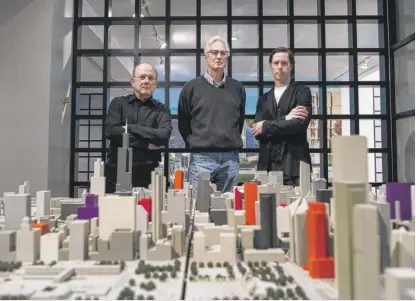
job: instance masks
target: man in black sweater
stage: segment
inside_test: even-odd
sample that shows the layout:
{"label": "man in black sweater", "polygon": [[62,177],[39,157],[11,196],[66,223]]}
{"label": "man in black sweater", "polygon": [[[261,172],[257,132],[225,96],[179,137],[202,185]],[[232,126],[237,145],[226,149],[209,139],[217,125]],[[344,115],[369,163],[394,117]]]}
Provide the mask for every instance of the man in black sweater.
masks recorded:
{"label": "man in black sweater", "polygon": [[190,163],[188,171],[188,181],[193,187],[193,197],[197,197],[197,190],[198,174],[202,172],[211,172],[211,181],[217,185],[217,190],[228,193],[238,183],[239,165],[239,157],[238,150],[243,146],[241,135],[244,125],[246,93],[242,84],[238,81],[226,76],[224,72],[228,61],[229,49],[227,41],[221,37],[215,36],[208,41],[204,50],[207,67],[205,74],[190,81],[185,85],[179,96],[178,117],[178,127],[187,148],[193,149],[216,148],[219,152],[197,152],[191,153]]}
{"label": "man in black sweater", "polygon": [[151,172],[158,166],[161,159],[161,154],[158,150],[168,143],[172,131],[170,111],[169,108],[152,97],[154,91],[157,83],[157,72],[150,64],[142,63],[135,68],[131,79],[131,83],[133,90],[133,94],[125,96],[116,97],[111,101],[105,121],[104,129],[106,138],[111,141],[105,169],[106,181],[106,193],[115,193],[117,178],[117,149],[122,146],[122,135],[125,131],[127,119],[127,130],[129,134],[129,145],[133,150],[132,183],[133,187],[143,187],[147,188],[151,182]]}

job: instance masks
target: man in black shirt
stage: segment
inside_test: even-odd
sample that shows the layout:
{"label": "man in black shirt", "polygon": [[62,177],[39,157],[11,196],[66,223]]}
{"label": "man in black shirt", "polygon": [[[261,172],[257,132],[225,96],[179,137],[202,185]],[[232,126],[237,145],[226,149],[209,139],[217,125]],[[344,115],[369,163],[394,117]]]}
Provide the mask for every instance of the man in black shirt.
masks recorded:
{"label": "man in black shirt", "polygon": [[295,62],[293,54],[288,48],[280,47],[273,50],[269,57],[269,63],[271,71],[274,77],[274,87],[269,91],[259,97],[256,110],[255,119],[252,130],[253,135],[260,141],[260,147],[258,163],[258,170],[277,171],[283,171],[285,185],[299,186],[300,161],[307,162],[311,167],[311,159],[307,137],[307,130],[312,112],[312,99],[311,90],[307,87],[299,84],[292,81],[292,72]]}
{"label": "man in black shirt", "polygon": [[105,134],[110,143],[109,151],[105,169],[106,179],[106,193],[114,193],[117,181],[117,149],[122,146],[122,135],[125,130],[127,120],[127,129],[130,138],[129,143],[133,150],[132,187],[143,187],[147,188],[151,181],[151,172],[158,166],[161,159],[161,155],[159,149],[168,144],[172,129],[170,112],[169,108],[155,100],[152,96],[157,84],[157,71],[149,64],[144,63],[138,65],[134,70],[130,83],[133,89],[133,94],[121,97],[116,97],[111,101],[105,121]]}
{"label": "man in black shirt", "polygon": [[219,191],[225,192],[232,191],[233,186],[237,186],[239,170],[239,159],[238,150],[243,146],[241,135],[244,125],[246,92],[242,84],[236,80],[226,76],[224,72],[228,61],[229,47],[225,39],[215,36],[209,40],[205,48],[205,57],[207,65],[207,70],[204,75],[197,77],[186,84],[180,93],[178,111],[178,128],[185,142],[187,148],[217,148],[218,152],[213,153],[205,152],[192,153],[188,173],[188,180],[193,187],[193,196],[197,198],[197,190],[198,174],[202,172],[211,172],[211,182],[216,184]]}

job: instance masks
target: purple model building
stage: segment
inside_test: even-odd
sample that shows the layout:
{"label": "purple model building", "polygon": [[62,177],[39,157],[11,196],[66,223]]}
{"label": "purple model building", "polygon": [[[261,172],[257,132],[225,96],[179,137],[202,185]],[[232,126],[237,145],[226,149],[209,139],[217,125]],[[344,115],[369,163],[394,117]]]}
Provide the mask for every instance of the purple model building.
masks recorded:
{"label": "purple model building", "polygon": [[77,210],[78,219],[83,220],[88,220],[95,217],[98,217],[98,213],[99,209],[96,205],[96,202],[97,196],[93,194],[88,194],[85,199],[85,207],[79,207]]}
{"label": "purple model building", "polygon": [[400,201],[400,215],[402,220],[411,220],[411,183],[386,183],[386,200],[390,205],[390,218],[393,219],[395,218],[395,202],[396,200]]}

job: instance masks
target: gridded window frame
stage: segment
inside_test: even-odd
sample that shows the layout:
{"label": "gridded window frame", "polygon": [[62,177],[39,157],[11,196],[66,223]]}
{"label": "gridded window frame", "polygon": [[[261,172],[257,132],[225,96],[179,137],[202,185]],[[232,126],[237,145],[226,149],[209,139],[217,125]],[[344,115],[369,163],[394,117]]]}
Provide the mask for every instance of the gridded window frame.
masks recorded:
{"label": "gridded window frame", "polygon": [[[229,76],[233,75],[233,57],[241,55],[256,56],[258,60],[258,81],[242,81],[246,88],[258,88],[260,95],[266,92],[273,82],[264,80],[263,57],[268,55],[273,49],[263,47],[263,24],[285,22],[289,27],[289,48],[297,55],[312,53],[317,55],[321,70],[317,81],[297,81],[302,84],[319,88],[318,111],[312,115],[312,119],[321,125],[317,127],[320,144],[319,148],[311,148],[311,153],[320,155],[319,167],[322,177],[328,179],[328,155],[331,151],[328,141],[329,123],[335,120],[350,120],[350,135],[359,134],[359,120],[377,119],[383,121],[382,133],[384,142],[388,147],[367,149],[369,153],[383,153],[387,159],[383,161],[383,168],[387,173],[383,174],[384,182],[393,180],[392,171],[392,143],[394,139],[391,130],[392,114],[365,115],[359,113],[359,87],[379,87],[385,90],[385,112],[391,112],[391,103],[392,87],[389,82],[391,71],[390,34],[388,23],[391,13],[387,6],[391,0],[378,0],[379,7],[383,10],[383,14],[375,15],[357,15],[356,6],[358,0],[348,0],[348,15],[344,16],[320,14],[325,11],[325,0],[317,0],[318,12],[316,16],[302,16],[294,15],[294,0],[287,0],[287,16],[263,16],[263,0],[257,0],[257,16],[232,16],[232,0],[226,0],[227,12],[226,16],[202,16],[201,11],[201,0],[196,0],[196,16],[170,16],[172,0],[165,0],[165,16],[140,18],[142,11],[141,1],[135,1],[134,17],[109,17],[113,0],[104,0],[104,17],[82,17],[82,0],[75,0],[74,7],[73,54],[72,103],[76,103],[76,90],[81,87],[101,87],[103,92],[103,104],[106,108],[110,93],[110,88],[128,86],[129,82],[119,82],[111,80],[108,75],[110,71],[109,57],[133,57],[135,65],[145,56],[157,56],[164,60],[165,68],[165,80],[158,85],[164,89],[165,104],[170,107],[169,88],[183,87],[185,81],[171,81],[171,57],[175,55],[196,57],[196,74],[202,74],[201,63],[204,45],[201,45],[201,25],[223,23],[227,24],[227,40],[232,49],[227,70]],[[171,24],[187,24],[191,23],[196,25],[196,49],[140,49],[140,35],[141,25],[165,24],[164,36],[166,41],[171,41]],[[327,55],[333,53],[349,53],[349,66],[352,74],[351,81],[327,81],[326,77]],[[357,23],[364,20],[378,22],[383,34],[379,37],[382,41],[383,48],[357,48]],[[352,87],[350,102],[353,111],[348,114],[339,115],[327,113],[328,89],[339,86]],[[258,24],[258,48],[232,48],[232,24],[251,24]],[[317,21],[319,39],[317,48],[296,48],[294,26],[298,21]],[[348,25],[349,48],[326,48],[325,27],[326,21],[346,21]],[[375,53],[380,55],[380,81],[358,81],[358,57],[360,53]],[[109,28],[113,25],[134,25],[134,49],[109,49]],[[103,58],[103,79],[98,82],[81,82],[77,80],[80,74],[80,64],[78,58],[96,56]],[[103,42],[103,49],[78,49],[81,38],[80,27],[86,25],[102,25],[104,29]],[[101,158],[105,160],[108,146],[103,131],[103,143],[101,148],[76,148],[75,134],[71,134],[70,194],[73,195],[75,187],[84,187],[89,184],[75,181],[75,155],[80,152],[101,152]],[[166,176],[169,172],[169,153],[189,153],[188,149],[166,147],[163,158]],[[71,133],[75,133],[75,121],[80,118],[76,113],[76,108],[72,105]],[[250,153],[258,153],[258,148],[246,148],[241,152]],[[105,119],[106,110],[103,110],[103,115],[89,117],[95,119]],[[245,119],[254,119],[254,115],[247,114]],[[376,182],[372,186],[379,186],[382,182]]]}

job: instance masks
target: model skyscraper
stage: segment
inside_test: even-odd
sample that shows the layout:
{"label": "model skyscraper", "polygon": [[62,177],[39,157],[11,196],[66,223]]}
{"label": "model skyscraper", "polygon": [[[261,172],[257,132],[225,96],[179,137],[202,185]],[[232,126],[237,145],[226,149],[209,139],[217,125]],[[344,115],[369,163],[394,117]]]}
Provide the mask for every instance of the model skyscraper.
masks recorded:
{"label": "model skyscraper", "polygon": [[117,168],[117,178],[116,191],[119,192],[128,191],[132,191],[132,164],[133,154],[132,149],[129,145],[129,135],[130,135],[127,131],[128,125],[126,119],[125,131],[122,135],[122,147],[118,147]]}
{"label": "model skyscraper", "polygon": [[[119,164],[118,193],[105,195],[104,191],[102,162],[98,160],[94,165],[93,188],[90,193],[84,192],[80,198],[49,198],[49,193],[38,192],[32,200],[26,183],[20,187],[20,194],[5,193],[5,216],[0,217],[0,299],[72,299],[203,300],[226,299],[232,300],[379,299],[415,299],[414,290],[414,220],[408,222],[399,217],[391,220],[385,187],[380,187],[378,194],[371,192],[367,182],[367,146],[365,137],[337,137],[332,140],[333,164],[332,190],[326,186],[326,180],[316,177],[310,182],[310,168],[302,162],[300,170],[300,187],[284,186],[282,172],[256,172],[255,181],[234,187],[234,193],[221,193],[210,182],[210,173],[202,173],[199,178],[198,193],[192,198],[192,186],[185,182],[182,171],[176,172],[174,188],[166,189],[166,177],[159,171],[152,172],[151,191],[137,190],[131,191],[131,150],[128,146],[128,134],[123,133],[123,145],[119,151]],[[414,204],[414,192],[409,200],[406,194],[396,194],[394,203]],[[335,277],[335,282],[320,279]],[[351,149],[358,153],[351,157]]]}

